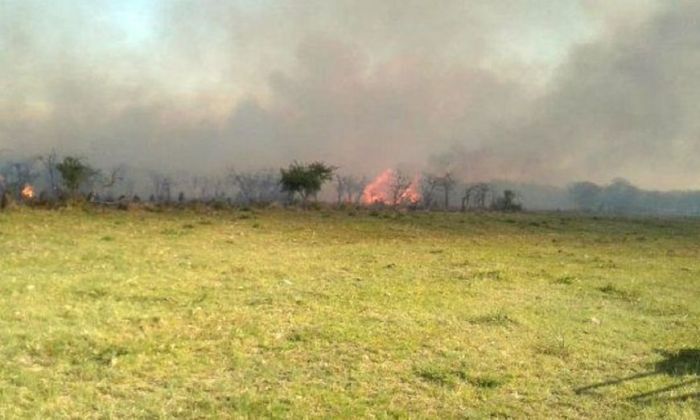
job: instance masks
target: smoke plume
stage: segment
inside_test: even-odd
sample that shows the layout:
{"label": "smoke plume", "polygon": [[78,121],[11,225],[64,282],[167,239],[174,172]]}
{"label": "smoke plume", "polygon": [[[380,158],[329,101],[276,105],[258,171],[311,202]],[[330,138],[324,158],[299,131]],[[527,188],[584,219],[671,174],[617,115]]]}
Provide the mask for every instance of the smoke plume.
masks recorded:
{"label": "smoke plume", "polygon": [[693,1],[577,1],[504,1],[449,0],[430,2],[415,0],[188,1],[128,0],[121,2],[96,1],[0,0],[0,156],[29,156],[53,150],[86,156],[98,165],[123,163],[166,170],[210,171],[233,165],[239,168],[274,167],[295,160],[326,160],[349,172],[375,174],[388,167],[411,165],[437,171],[450,170],[471,181],[498,178],[559,184],[581,179],[605,182],[619,175],[648,188],[694,188],[700,181],[700,78],[700,4]]}

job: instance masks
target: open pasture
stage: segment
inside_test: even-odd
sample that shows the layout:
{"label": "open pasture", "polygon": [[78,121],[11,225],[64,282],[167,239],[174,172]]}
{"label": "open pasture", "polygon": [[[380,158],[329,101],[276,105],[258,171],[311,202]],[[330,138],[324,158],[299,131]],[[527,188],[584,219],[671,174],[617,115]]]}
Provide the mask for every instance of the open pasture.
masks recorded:
{"label": "open pasture", "polygon": [[49,211],[20,209],[0,214],[0,418],[29,417],[299,417],[455,417],[604,418],[638,417],[697,418],[700,411],[700,220],[621,219],[555,214],[463,214],[269,210],[253,211],[103,211],[94,209]]}

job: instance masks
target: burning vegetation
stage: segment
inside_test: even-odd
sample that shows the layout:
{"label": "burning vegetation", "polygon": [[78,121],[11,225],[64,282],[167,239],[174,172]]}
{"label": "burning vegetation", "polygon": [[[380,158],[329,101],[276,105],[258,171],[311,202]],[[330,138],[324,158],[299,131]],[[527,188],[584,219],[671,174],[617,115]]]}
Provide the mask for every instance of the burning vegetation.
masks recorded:
{"label": "burning vegetation", "polygon": [[22,199],[27,200],[31,200],[35,197],[35,193],[34,189],[31,185],[27,184],[22,189],[20,193]]}
{"label": "burning vegetation", "polygon": [[386,169],[365,187],[362,198],[362,203],[366,205],[372,205],[381,204],[391,206],[404,205],[416,205],[421,201],[420,184],[420,176],[416,175],[411,179],[401,172],[390,169]]}
{"label": "burning vegetation", "polygon": [[569,210],[621,214],[700,215],[700,191],[644,191],[621,178],[608,185],[600,185],[589,182],[574,183],[567,188],[508,182],[471,182],[456,172],[445,171],[409,173],[396,169],[386,169],[372,179],[341,172],[331,165],[321,162],[307,164],[294,162],[288,168],[251,171],[229,170],[204,176],[185,173],[165,173],[123,165],[104,171],[92,168],[85,160],[73,157],[60,157],[54,151],[49,155],[32,159],[0,161],[0,209],[17,202],[33,206],[59,206],[74,200],[91,202],[99,205],[125,209],[142,206],[182,206],[190,204],[203,204],[218,208],[230,206],[309,205],[318,200],[343,206],[404,208],[447,211],[520,211],[524,207],[539,210]]}

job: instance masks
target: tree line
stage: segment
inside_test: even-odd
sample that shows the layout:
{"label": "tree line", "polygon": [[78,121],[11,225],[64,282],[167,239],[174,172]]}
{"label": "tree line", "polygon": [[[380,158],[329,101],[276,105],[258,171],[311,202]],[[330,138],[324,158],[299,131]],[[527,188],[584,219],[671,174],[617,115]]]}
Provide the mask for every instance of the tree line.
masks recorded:
{"label": "tree line", "polygon": [[[31,200],[35,203],[54,203],[74,199],[79,199],[102,203],[136,202],[171,203],[203,202],[239,205],[299,204],[306,206],[318,200],[322,187],[330,185],[324,198],[341,206],[376,205],[362,196],[372,179],[343,173],[338,168],[323,162],[302,163],[293,162],[285,168],[241,171],[232,168],[217,176],[205,176],[182,173],[168,174],[121,165],[104,170],[95,169],[86,159],[74,156],[61,156],[53,152],[33,159],[0,161],[0,206],[5,206],[10,200],[21,201],[26,186],[33,186],[34,192]],[[651,191],[642,189],[623,179],[616,179],[605,185],[585,181],[574,183],[565,188],[497,182],[464,182],[449,171],[441,174],[423,173],[417,178],[395,169],[389,188],[389,199],[383,202],[384,206],[401,206],[431,210],[470,211],[519,211],[525,203],[530,208],[545,210],[571,210],[596,213],[621,214],[700,215],[700,191]],[[420,200],[402,200],[408,188],[417,188]]]}
{"label": "tree line", "polygon": [[687,216],[700,215],[700,191],[653,191],[641,189],[625,179],[619,178],[606,185],[601,185],[591,182],[578,182],[569,186],[568,191],[575,207],[578,211],[615,214],[646,214],[669,215],[683,215]]}
{"label": "tree line", "polygon": [[[32,159],[0,161],[0,206],[5,207],[9,201],[23,201],[27,186],[33,186],[32,202],[36,204],[64,202],[75,198],[104,204],[130,202],[175,203],[202,202],[236,205],[300,204],[306,206],[318,200],[322,187],[330,185],[324,198],[341,206],[378,205],[362,196],[370,182],[370,178],[341,173],[338,168],[323,162],[302,163],[293,162],[285,168],[250,171],[229,170],[218,176],[195,176],[182,173],[168,174],[151,170],[142,170],[122,165],[105,170],[97,170],[85,159],[74,156],[61,157],[54,152]],[[381,204],[385,206],[401,206],[430,210],[471,211],[519,211],[526,202],[529,208],[548,210],[574,210],[584,212],[615,214],[700,215],[700,191],[649,191],[637,187],[627,180],[619,178],[605,185],[585,181],[574,183],[565,188],[494,182],[464,182],[448,171],[441,174],[425,173],[416,178],[396,169],[388,187],[390,198]],[[418,189],[419,201],[403,200],[409,187]]]}
{"label": "tree line", "polygon": [[[326,195],[326,201],[334,200],[338,206],[379,205],[395,207],[402,206],[432,210],[493,210],[516,211],[521,209],[518,194],[511,190],[498,191],[488,183],[461,183],[449,172],[439,175],[424,173],[419,177],[412,177],[396,169],[388,187],[393,198],[380,203],[367,202],[363,195],[370,179],[340,172],[338,168],[323,162],[300,163],[294,161],[285,168],[241,171],[232,168],[218,176],[191,175],[183,173],[168,174],[152,170],[143,170],[122,165],[105,170],[97,170],[86,159],[74,156],[60,157],[55,151],[46,155],[30,159],[0,161],[0,196],[3,200],[28,201],[22,194],[28,185],[33,188],[32,203],[60,203],[69,200],[85,200],[105,204],[125,202],[186,203],[192,201],[244,205],[265,205],[275,203],[285,204],[298,203],[304,206],[317,201],[322,188],[330,184],[335,194]],[[409,188],[416,189],[412,194],[420,199],[403,200]],[[419,185],[414,185],[416,178],[420,180]]]}

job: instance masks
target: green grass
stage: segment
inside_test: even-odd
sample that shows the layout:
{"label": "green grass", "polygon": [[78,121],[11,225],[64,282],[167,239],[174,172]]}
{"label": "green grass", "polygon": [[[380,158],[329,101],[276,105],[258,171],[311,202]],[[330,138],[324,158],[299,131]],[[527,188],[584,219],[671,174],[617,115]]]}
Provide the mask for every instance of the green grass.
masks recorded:
{"label": "green grass", "polygon": [[[309,211],[131,212],[84,210],[40,211],[20,210],[0,214],[0,418],[44,417],[346,417],[697,418],[700,410],[700,226],[699,220],[617,219],[551,214],[495,215]],[[627,378],[601,386],[587,386]]]}

